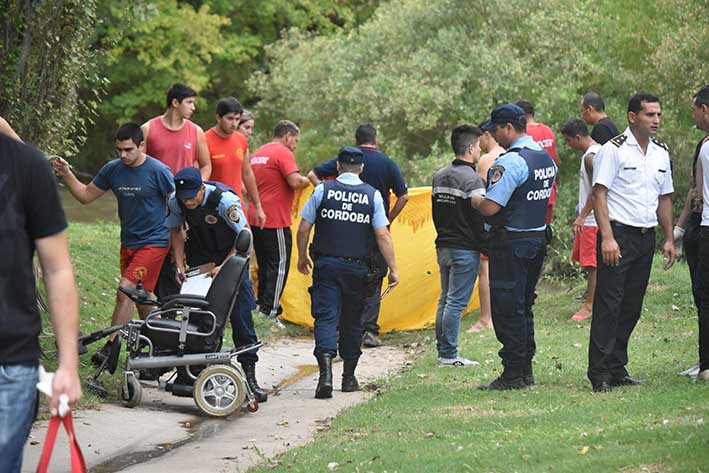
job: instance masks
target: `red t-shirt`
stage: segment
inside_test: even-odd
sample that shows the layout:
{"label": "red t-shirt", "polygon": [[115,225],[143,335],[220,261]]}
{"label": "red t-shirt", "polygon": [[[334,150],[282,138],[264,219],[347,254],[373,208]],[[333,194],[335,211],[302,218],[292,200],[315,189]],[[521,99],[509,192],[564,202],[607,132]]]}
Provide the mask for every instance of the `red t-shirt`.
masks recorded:
{"label": "red t-shirt", "polygon": [[535,141],[547,151],[558,166],[559,162],[556,149],[556,142],[554,134],[549,127],[541,123],[534,123],[532,124],[527,124],[527,134],[531,136]]}
{"label": "red t-shirt", "polygon": [[243,161],[248,151],[248,143],[246,137],[236,132],[231,133],[227,138],[220,136],[213,128],[205,132],[205,136],[211,159],[212,170],[209,180],[220,182],[230,187],[236,191],[240,199],[243,203],[242,192],[242,169]]}
{"label": "red t-shirt", "polygon": [[[294,191],[287,183],[286,176],[299,171],[292,151],[284,145],[277,142],[272,142],[262,146],[253,152],[250,161],[255,178],[263,210],[267,217],[264,228],[285,228],[290,227],[292,222],[291,213],[294,197]],[[256,226],[255,211],[254,207],[250,206],[248,213],[248,219],[251,226]]]}
{"label": "red t-shirt", "polygon": [[170,130],[162,123],[162,116],[157,116],[149,121],[149,130],[146,151],[148,155],[162,162],[169,167],[174,176],[181,169],[190,166],[194,166],[198,156],[197,129],[196,125],[189,120],[185,120],[184,125],[178,130]]}

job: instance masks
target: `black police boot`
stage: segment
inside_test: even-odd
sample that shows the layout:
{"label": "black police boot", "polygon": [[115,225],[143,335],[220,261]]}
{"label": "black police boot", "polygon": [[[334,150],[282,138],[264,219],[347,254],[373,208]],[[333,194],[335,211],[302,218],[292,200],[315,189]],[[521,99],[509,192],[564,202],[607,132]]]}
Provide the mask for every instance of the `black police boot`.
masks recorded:
{"label": "black police boot", "polygon": [[246,376],[246,380],[257,401],[261,403],[267,402],[268,398],[267,391],[262,389],[259,385],[256,378],[255,373],[255,363],[251,362],[252,363],[240,363],[243,369]]}
{"label": "black police boot", "polygon": [[330,398],[332,397],[333,384],[332,377],[332,355],[328,353],[318,353],[316,356],[319,368],[319,378],[315,393],[315,398],[321,399]]}
{"label": "black police boot", "polygon": [[343,368],[342,383],[341,388],[342,392],[354,392],[359,390],[359,385],[354,373],[358,362],[358,358],[354,358],[356,359],[343,360]]}

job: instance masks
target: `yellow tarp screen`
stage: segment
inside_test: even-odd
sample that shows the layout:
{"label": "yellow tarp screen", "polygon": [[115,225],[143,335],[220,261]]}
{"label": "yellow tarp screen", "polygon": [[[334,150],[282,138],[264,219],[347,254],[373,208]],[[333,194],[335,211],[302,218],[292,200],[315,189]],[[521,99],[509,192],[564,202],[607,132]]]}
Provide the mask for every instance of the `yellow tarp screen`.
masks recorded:
{"label": "yellow tarp screen", "polygon": [[[440,291],[440,282],[434,242],[436,234],[431,215],[431,187],[409,188],[409,202],[390,228],[392,234],[401,283],[383,299],[379,320],[382,331],[419,329],[434,326],[436,309]],[[312,188],[307,188],[295,196],[293,218],[293,250],[289,275],[281,303],[284,311],[280,318],[300,325],[313,327],[313,319],[310,312],[310,297],[307,289],[311,284],[311,276],[305,276],[297,271],[296,233],[300,220],[300,210],[312,192]],[[476,309],[480,306],[476,289],[465,313]]]}

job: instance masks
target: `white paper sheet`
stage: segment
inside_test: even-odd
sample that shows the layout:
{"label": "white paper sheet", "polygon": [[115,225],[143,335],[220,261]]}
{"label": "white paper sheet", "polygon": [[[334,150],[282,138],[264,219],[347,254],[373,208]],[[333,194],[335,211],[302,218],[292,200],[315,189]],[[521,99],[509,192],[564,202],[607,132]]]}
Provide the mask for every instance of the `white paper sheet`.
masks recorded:
{"label": "white paper sheet", "polygon": [[180,294],[192,294],[197,295],[206,296],[209,289],[213,280],[209,273],[205,273],[187,278],[183,284],[182,283]]}

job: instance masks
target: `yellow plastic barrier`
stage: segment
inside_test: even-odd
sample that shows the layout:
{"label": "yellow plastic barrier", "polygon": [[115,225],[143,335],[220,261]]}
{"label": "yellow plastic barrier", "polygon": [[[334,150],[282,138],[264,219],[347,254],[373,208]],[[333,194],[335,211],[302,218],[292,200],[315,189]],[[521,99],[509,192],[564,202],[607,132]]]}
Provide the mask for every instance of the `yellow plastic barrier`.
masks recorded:
{"label": "yellow plastic barrier", "polygon": [[[391,230],[401,282],[383,299],[379,322],[382,331],[420,329],[434,326],[437,304],[440,293],[440,281],[434,242],[436,234],[431,215],[431,187],[426,187],[409,189],[409,202],[391,227]],[[310,298],[308,290],[311,284],[311,276],[305,276],[297,271],[297,258],[296,235],[300,219],[300,210],[312,192],[311,187],[295,195],[292,231],[293,235],[293,251],[288,279],[281,303],[284,311],[281,318],[290,322],[309,327],[313,327],[313,319],[310,313]],[[465,313],[479,308],[478,293],[476,289]]]}

